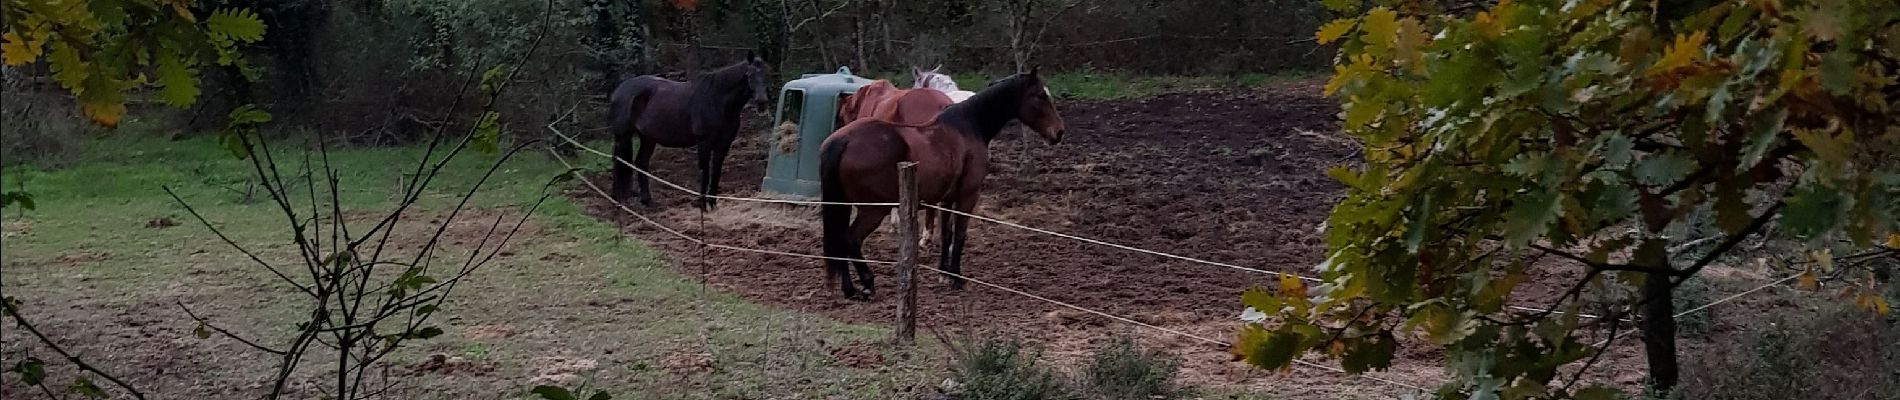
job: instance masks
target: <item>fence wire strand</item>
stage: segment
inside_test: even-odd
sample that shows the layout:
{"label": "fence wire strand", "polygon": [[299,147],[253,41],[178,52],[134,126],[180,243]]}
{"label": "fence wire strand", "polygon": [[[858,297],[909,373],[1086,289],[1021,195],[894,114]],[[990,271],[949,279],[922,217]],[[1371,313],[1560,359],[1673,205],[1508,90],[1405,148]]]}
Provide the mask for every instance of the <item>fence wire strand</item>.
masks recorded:
{"label": "fence wire strand", "polygon": [[[1000,226],[1016,227],[1016,229],[1024,229],[1045,235],[1051,235],[1072,241],[1081,241],[1081,243],[1091,243],[1091,245],[1108,246],[1142,254],[1150,254],[1150,256],[1161,256],[1161,258],[1170,258],[1184,262],[1193,262],[1193,264],[1214,265],[1218,267],[1227,267],[1227,269],[1237,269],[1251,273],[1262,273],[1262,275],[1291,275],[1303,281],[1316,282],[1323,282],[1315,277],[1305,277],[1305,275],[1292,275],[1292,273],[1281,273],[1281,271],[1269,271],[1255,267],[1245,267],[1245,265],[1225,264],[1221,262],[1214,262],[1200,258],[1191,258],[1191,256],[1182,256],[1168,252],[1159,252],[1136,246],[1122,245],[1118,243],[1110,243],[1089,237],[1081,237],[1058,231],[1053,231],[1039,227],[1026,226],[997,218],[992,218],[971,212],[961,212],[961,210],[948,209],[927,203],[921,203],[921,207],[927,207],[927,209],[940,210],[961,216],[965,216]],[[721,243],[710,243],[704,239],[683,233],[672,227],[668,227],[647,216],[615,201],[613,197],[587,179],[567,159],[557,152],[552,151],[548,154],[553,154],[569,171],[592,191],[619,209],[630,214],[666,233],[670,233],[679,239],[685,239],[696,245],[711,246],[711,248],[724,248],[724,250],[737,250],[737,252],[756,252],[756,254],[773,254],[773,256],[792,256],[792,258],[811,258],[811,260],[840,260],[840,262],[862,262],[866,264],[894,265],[898,262],[885,262],[885,260],[859,260],[859,258],[832,258],[832,256],[815,256],[815,254],[800,254],[800,252],[781,252],[781,250],[764,250],[764,248],[747,248],[747,246],[719,245]],[[1210,337],[1200,336],[1179,330],[1172,330],[1130,318],[1113,315],[1078,305],[1074,305],[1065,301],[1055,300],[1013,288],[992,282],[982,281],[947,271],[926,265],[915,265],[926,271],[933,271],[961,279],[993,288],[1032,300],[1043,301],[1078,311],[1114,320],[1118,320],[1153,330],[1174,336],[1186,337],[1214,345],[1224,345],[1224,347],[1233,347],[1233,343]],[[590,154],[601,155],[628,167],[637,173],[643,174],[669,188],[694,195],[703,195],[702,191],[689,190],[685,186],[681,186],[647,171],[640,169],[631,163],[611,154],[606,154],[579,142],[570,136],[554,131],[556,136]],[[711,195],[712,199],[730,199],[730,201],[754,201],[754,203],[783,203],[783,205],[851,205],[851,207],[897,207],[897,203],[834,203],[834,201],[794,201],[794,199],[760,199],[760,197],[730,197],[730,195]],[[1712,301],[1673,315],[1679,318],[1692,313],[1697,313],[1729,301],[1734,301],[1778,285],[1801,277],[1798,272],[1797,275],[1789,275],[1760,286],[1732,294],[1720,300]],[[1393,385],[1414,391],[1428,391],[1423,387],[1419,387],[1391,379],[1387,379],[1364,373],[1359,373],[1359,377],[1363,377],[1387,385]],[[1307,360],[1294,360],[1295,364],[1300,364],[1328,372],[1348,373],[1344,370],[1316,362],[1307,362]],[[1597,342],[1595,347],[1601,347],[1628,335],[1631,332],[1624,332]],[[1545,313],[1545,309],[1535,309],[1535,307],[1520,307],[1520,305],[1506,305],[1519,311],[1537,311],[1537,313]],[[1591,318],[1603,318],[1596,315],[1587,315],[1587,313],[1580,313],[1576,317]]]}
{"label": "fence wire strand", "polygon": [[[897,263],[889,261],[833,257],[742,247],[708,242],[670,228],[612,199],[610,195],[587,179],[565,158],[551,150],[551,154],[579,180],[596,194],[607,200],[621,210],[679,238],[707,247],[746,252],[814,259],[837,260],[885,265],[892,265]],[[944,274],[1028,298],[1171,334],[1221,346],[1232,347],[1231,343],[1178,330],[1166,328],[1121,316],[1086,308],[1016,289],[918,264],[917,268]],[[1423,387],[1393,380],[1362,374],[1358,374],[1362,378],[1418,391],[1426,391]],[[1335,373],[1347,374],[1345,370],[1317,363],[1295,359],[1294,363]]]}
{"label": "fence wire strand", "polygon": [[[1797,273],[1756,287],[1748,290],[1733,294],[1675,314],[1671,318],[1678,318],[1708,309],[1721,304],[1736,300],[1749,295],[1780,285],[1798,278],[1803,274]],[[1637,331],[1625,331],[1591,345],[1595,347],[1602,347],[1616,340],[1636,332]]]}
{"label": "fence wire strand", "polygon": [[696,243],[703,244],[701,240],[666,226],[616,201],[603,190],[589,180],[563,156],[557,151],[549,150],[551,154],[577,179],[603,198],[626,213],[632,215],[653,226],[663,231],[685,240]]}
{"label": "fence wire strand", "polygon": [[[1323,283],[1320,278],[1282,272],[1265,270],[1145,249],[1052,231],[994,218],[955,210],[931,204],[925,203],[922,206],[996,224],[1068,239],[1119,249],[1208,265],[1228,268],[1261,274],[1274,275],[1291,275],[1308,282]],[[1550,312],[1543,309],[1513,305],[1506,307],[1516,310],[1534,312]],[[1593,319],[1601,318],[1598,316],[1579,312],[1578,317]]]}
{"label": "fence wire strand", "polygon": [[889,261],[836,257],[748,248],[709,242],[668,227],[663,224],[640,213],[613,199],[603,190],[588,180],[566,159],[553,150],[549,152],[578,179],[595,193],[624,212],[634,216],[659,229],[680,238],[699,245],[715,248],[738,251],[816,259],[861,262],[872,264],[891,265],[896,263]]}
{"label": "fence wire strand", "polygon": [[868,203],[834,202],[782,199],[740,197],[720,195],[705,196],[702,192],[690,189],[662,178],[651,172],[636,166],[629,161],[598,150],[585,145],[561,132],[554,129],[553,133],[564,141],[587,152],[604,157],[615,163],[622,165],[667,187],[698,197],[709,197],[714,199],[751,202],[802,205],[838,205],[861,206],[898,206],[896,202],[882,203]]}

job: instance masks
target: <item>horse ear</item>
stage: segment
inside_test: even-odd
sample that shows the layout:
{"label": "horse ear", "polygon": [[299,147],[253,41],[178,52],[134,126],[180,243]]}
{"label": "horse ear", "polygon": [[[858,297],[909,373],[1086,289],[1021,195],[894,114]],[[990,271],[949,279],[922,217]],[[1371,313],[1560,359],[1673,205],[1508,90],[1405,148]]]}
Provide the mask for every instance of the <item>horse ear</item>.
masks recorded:
{"label": "horse ear", "polygon": [[942,70],[940,69],[944,66],[942,64],[937,64],[930,72],[934,73],[938,73]]}
{"label": "horse ear", "polygon": [[1039,65],[1033,65],[1028,73],[1029,76],[1034,77],[1039,75]]}

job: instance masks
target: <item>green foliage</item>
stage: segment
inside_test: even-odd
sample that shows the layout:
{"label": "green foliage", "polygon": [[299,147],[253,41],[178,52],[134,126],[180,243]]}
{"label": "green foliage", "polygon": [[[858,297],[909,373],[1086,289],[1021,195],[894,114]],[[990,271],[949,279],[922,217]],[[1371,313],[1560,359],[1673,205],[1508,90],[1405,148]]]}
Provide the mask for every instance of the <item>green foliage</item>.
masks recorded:
{"label": "green foliage", "polygon": [[46,374],[44,367],[44,361],[35,357],[29,357],[16,364],[12,371],[20,374],[22,382],[28,385],[39,385],[44,381]]}
{"label": "green foliage", "polygon": [[972,344],[973,348],[959,358],[957,368],[959,383],[959,398],[966,400],[1025,400],[1068,399],[1073,397],[1061,384],[1056,373],[1039,363],[1036,352],[1026,350],[1021,342],[1010,340],[986,340]]}
{"label": "green foliage", "polygon": [[[411,61],[411,68],[418,70],[451,69],[466,69],[468,65],[493,65],[513,56],[528,45],[541,25],[545,4],[538,1],[490,0],[391,0],[382,3],[385,11],[393,14],[418,17],[427,28],[421,37],[411,38],[418,53]],[[557,7],[552,29],[559,31],[575,30],[593,17],[581,14],[592,9],[572,4],[567,0],[558,2],[565,7]]]}
{"label": "green foliage", "polygon": [[[1271,315],[1245,328],[1234,351],[1261,368],[1284,368],[1299,354],[1311,352],[1342,358],[1352,370],[1375,369],[1397,349],[1384,337],[1420,334],[1448,350],[1453,380],[1439,393],[1449,398],[1566,398],[1579,393],[1555,393],[1559,367],[1585,358],[1594,350],[1569,334],[1581,323],[1560,313],[1534,317],[1502,313],[1524,275],[1525,259],[1549,249],[1577,252],[1589,286],[1608,291],[1633,290],[1643,279],[1608,279],[1597,273],[1611,264],[1695,272],[1715,257],[1679,258],[1670,254],[1694,237],[1670,234],[1697,210],[1710,210],[1719,237],[1754,235],[1778,216],[1779,232],[1813,245],[1842,240],[1868,247],[1894,232],[1900,219],[1899,121],[1890,116],[1900,97],[1900,3],[1875,0],[1652,2],[1629,0],[1506,0],[1465,15],[1446,15],[1434,1],[1376,0],[1368,2],[1323,2],[1349,16],[1320,28],[1318,38],[1340,46],[1334,74],[1323,90],[1343,102],[1343,132],[1365,144],[1365,168],[1333,172],[1349,189],[1326,222],[1327,262],[1320,267],[1328,282],[1313,291],[1291,285],[1270,293],[1289,307],[1257,308]],[[1706,246],[1698,254],[1720,253],[1728,247]]]}
{"label": "green foliage", "polygon": [[181,108],[191,105],[198,97],[196,65],[212,64],[249,68],[238,55],[238,46],[262,40],[266,28],[250,10],[218,9],[200,23],[188,8],[189,0],[5,0],[4,22],[7,27],[0,48],[0,57],[6,66],[21,66],[45,60],[60,86],[77,97],[82,112],[96,124],[116,127],[126,112],[125,92],[147,84],[150,76],[161,89],[157,97],[164,103]]}
{"label": "green foliage", "polygon": [[233,109],[227,116],[227,126],[221,136],[221,142],[230,153],[239,159],[247,159],[252,153],[252,147],[256,141],[259,126],[272,120],[272,115],[252,105],[246,104]]}
{"label": "green foliage", "polygon": [[23,191],[7,191],[5,192],[0,192],[0,207],[4,207],[18,204],[21,208],[29,210],[36,208],[36,205],[31,194]]}
{"label": "green foliage", "polygon": [[[1706,277],[1692,277],[1681,284],[1673,294],[1674,307],[1678,310],[1687,310],[1706,305],[1712,300],[1712,285]],[[1687,314],[1677,319],[1678,337],[1701,337],[1711,332],[1718,318],[1718,308],[1712,307],[1693,313]]]}
{"label": "green foliage", "polygon": [[1179,362],[1165,353],[1141,349],[1131,338],[1119,338],[1107,347],[1096,352],[1083,372],[1081,389],[1092,399],[1147,400],[1157,398],[1169,398],[1179,390],[1174,380],[1179,369]]}

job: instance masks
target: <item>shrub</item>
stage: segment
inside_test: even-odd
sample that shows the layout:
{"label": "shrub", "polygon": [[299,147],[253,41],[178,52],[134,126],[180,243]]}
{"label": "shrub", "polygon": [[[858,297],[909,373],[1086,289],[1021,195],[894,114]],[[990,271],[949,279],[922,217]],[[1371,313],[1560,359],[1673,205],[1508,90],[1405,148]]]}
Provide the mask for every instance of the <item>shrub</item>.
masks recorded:
{"label": "shrub", "polygon": [[1037,352],[1025,348],[1021,342],[1013,340],[985,340],[977,343],[958,360],[957,372],[960,379],[959,400],[1026,400],[1069,399],[1073,398],[1061,384],[1055,372],[1037,362]]}
{"label": "shrub", "polygon": [[[1673,294],[1674,308],[1678,313],[1708,304],[1711,300],[1712,283],[1706,278],[1698,275],[1690,278],[1677,287]],[[1677,318],[1677,337],[1696,337],[1708,334],[1714,327],[1717,317],[1716,312],[1719,307],[1712,307],[1692,313],[1685,314]]]}
{"label": "shrub", "polygon": [[1751,325],[1755,330],[1746,334],[1742,340],[1716,340],[1717,344],[1687,357],[1684,385],[1679,389],[1682,398],[1720,400],[1827,399],[1893,398],[1900,390],[1900,335],[1896,335],[1896,321],[1891,317],[1879,317],[1868,311],[1844,306],[1833,306],[1809,315],[1779,315]]}
{"label": "shrub", "polygon": [[1116,339],[1110,346],[1095,352],[1082,377],[1082,389],[1093,399],[1119,399],[1136,400],[1149,399],[1155,397],[1170,398],[1176,393],[1175,378],[1179,368],[1179,362],[1165,353],[1141,349],[1130,337]]}

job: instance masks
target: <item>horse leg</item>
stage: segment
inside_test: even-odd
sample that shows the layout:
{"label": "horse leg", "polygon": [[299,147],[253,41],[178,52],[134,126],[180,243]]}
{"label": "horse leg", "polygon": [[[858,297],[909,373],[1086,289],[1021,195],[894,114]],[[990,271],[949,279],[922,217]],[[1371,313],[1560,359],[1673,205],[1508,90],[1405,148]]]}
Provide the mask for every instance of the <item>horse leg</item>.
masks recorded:
{"label": "horse leg", "polygon": [[710,197],[712,193],[712,171],[713,165],[712,161],[713,151],[710,140],[702,139],[696,149],[696,154],[698,161],[700,184],[700,196],[693,204],[702,211],[710,209]]}
{"label": "horse leg", "polygon": [[858,299],[858,293],[853,283],[848,278],[849,262],[840,258],[852,257],[852,207],[843,205],[827,205],[821,207],[823,231],[823,253],[828,258],[824,260],[826,267],[826,284],[838,283],[843,295],[847,299]]}
{"label": "horse leg", "polygon": [[716,142],[711,159],[710,183],[708,185],[706,203],[707,209],[716,208],[717,198],[713,197],[720,194],[720,185],[723,175],[723,166],[724,162],[728,156],[731,143],[729,139]]}
{"label": "horse leg", "polygon": [[[657,146],[652,144],[649,141],[643,140],[639,144],[638,150],[633,162],[634,166],[641,171],[651,171],[650,164],[651,158]],[[638,188],[638,196],[642,205],[648,207],[652,206],[649,189],[649,179],[645,173],[639,173],[635,178]],[[618,166],[623,168],[626,166],[615,162]]]}
{"label": "horse leg", "polygon": [[919,234],[918,245],[919,249],[928,247],[934,231],[938,225],[936,219],[939,212],[933,209],[925,207],[920,210],[924,217],[922,218],[923,226]]}
{"label": "horse leg", "polygon": [[[967,237],[967,231],[969,218],[958,214],[945,212],[945,234],[941,241],[954,243],[948,246],[949,252],[942,256],[948,260],[945,271],[958,275],[962,274],[960,267]],[[954,210],[965,213],[972,212],[976,207],[977,200],[975,196],[966,195],[958,201]],[[960,290],[964,285],[964,279],[953,275],[951,281],[951,289]]]}
{"label": "horse leg", "polygon": [[[630,181],[634,172],[626,163],[632,158],[632,142],[634,134],[630,126],[622,126],[621,120],[628,117],[615,115],[616,123],[612,126],[613,130],[612,134],[614,140],[612,169],[613,181],[612,186],[613,192],[612,196],[614,201],[623,203],[630,195]],[[646,149],[646,141],[641,140],[641,149]],[[645,177],[640,177],[641,187],[644,187]]]}
{"label": "horse leg", "polygon": [[[891,214],[892,208],[888,206],[866,206],[859,208],[859,216],[852,225],[851,240],[851,257],[860,260],[866,259],[863,252],[863,245],[870,235],[875,232],[887,215]],[[864,288],[864,296],[867,300],[874,296],[874,276],[867,263],[860,261],[854,261],[859,277],[859,282]]]}
{"label": "horse leg", "polygon": [[[952,240],[954,236],[952,228],[954,224],[950,219],[955,215],[947,212],[937,212],[938,223],[936,229],[940,229],[937,238],[939,248],[938,257],[940,272],[952,272],[951,257],[954,241]],[[943,281],[955,285],[953,277],[945,273],[940,275]],[[954,209],[956,203],[950,202],[941,205]]]}

